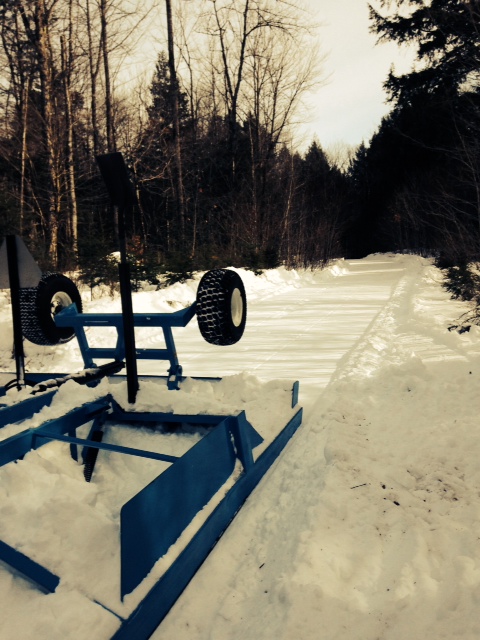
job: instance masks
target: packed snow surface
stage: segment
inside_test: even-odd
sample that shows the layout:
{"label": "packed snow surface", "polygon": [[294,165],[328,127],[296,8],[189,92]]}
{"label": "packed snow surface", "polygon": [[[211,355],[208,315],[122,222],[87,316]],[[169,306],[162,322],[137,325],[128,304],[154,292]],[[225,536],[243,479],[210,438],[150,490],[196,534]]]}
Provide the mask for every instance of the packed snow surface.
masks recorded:
{"label": "packed snow surface", "polygon": [[[413,256],[377,255],[356,261],[339,260],[324,271],[269,270],[260,276],[238,269],[247,289],[248,319],[244,338],[233,347],[216,347],[203,342],[194,320],[184,329],[174,330],[179,358],[186,376],[220,376],[221,383],[187,380],[179,393],[142,385],[137,404],[145,409],[228,413],[245,407],[250,422],[267,439],[288,420],[291,411],[283,400],[293,380],[300,380],[300,403],[304,408],[303,425],[251,496],[153,636],[154,640],[191,637],[197,640],[407,640],[480,639],[480,452],[478,418],[480,414],[480,330],[476,327],[463,334],[448,329],[468,307],[452,300],[441,286],[442,275],[428,260]],[[158,461],[136,459],[100,452],[92,483],[84,483],[81,465],[70,458],[65,444],[51,443],[0,469],[0,538],[59,574],[62,581],[54,594],[45,595],[4,566],[0,566],[0,639],[45,640],[92,638],[107,640],[146,592],[168,558],[121,604],[118,595],[118,508],[161,471]],[[26,342],[27,367],[33,371],[70,373],[83,367],[74,341],[59,347],[38,347]],[[178,455],[194,443],[198,434],[161,434],[125,427],[107,434],[111,440]],[[194,302],[198,278],[163,290],[134,293],[134,311],[172,311]],[[106,392],[107,381],[92,391],[68,381],[59,391],[52,405],[25,425],[7,425],[0,439],[32,426]],[[0,367],[12,371],[9,301],[6,292],[0,292]],[[119,297],[90,299],[85,292],[86,311],[120,311]],[[159,347],[159,330],[137,330],[138,346]],[[164,363],[139,362],[140,372],[165,374]],[[112,336],[91,331],[89,338],[103,345]],[[121,402],[126,392],[121,383],[115,391]],[[11,392],[6,402],[17,400]]]}

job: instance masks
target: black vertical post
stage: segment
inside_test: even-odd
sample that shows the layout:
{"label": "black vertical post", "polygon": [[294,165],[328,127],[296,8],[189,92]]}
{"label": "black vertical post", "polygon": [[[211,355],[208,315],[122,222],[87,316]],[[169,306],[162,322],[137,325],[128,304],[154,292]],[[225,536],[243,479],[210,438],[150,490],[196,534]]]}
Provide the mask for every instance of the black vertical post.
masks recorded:
{"label": "black vertical post", "polygon": [[135,195],[122,154],[115,152],[97,156],[97,162],[111,199],[112,204],[118,212],[118,228],[120,253],[119,276],[122,310],[128,397],[128,403],[134,403],[139,386],[136,355],[133,309],[131,292],[130,271],[126,253],[125,212],[133,209],[135,202]]}
{"label": "black vertical post", "polygon": [[137,391],[139,387],[138,380],[134,326],[133,308],[131,292],[131,288],[130,267],[127,260],[126,253],[125,224],[125,213],[123,207],[118,207],[118,223],[120,246],[119,278],[122,310],[122,315],[124,334],[127,381],[128,403],[135,403]]}
{"label": "black vertical post", "polygon": [[7,259],[12,310],[14,353],[16,368],[17,387],[19,390],[25,387],[25,374],[23,340],[21,319],[20,306],[20,282],[16,236],[10,234],[6,239]]}

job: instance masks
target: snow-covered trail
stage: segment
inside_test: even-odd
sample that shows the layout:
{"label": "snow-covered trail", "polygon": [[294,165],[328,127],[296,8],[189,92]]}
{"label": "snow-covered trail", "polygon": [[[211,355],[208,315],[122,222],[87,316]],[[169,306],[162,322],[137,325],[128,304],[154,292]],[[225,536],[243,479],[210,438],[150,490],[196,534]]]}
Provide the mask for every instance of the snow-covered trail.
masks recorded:
{"label": "snow-covered trail", "polygon": [[[176,340],[179,357],[186,375],[227,375],[246,370],[265,380],[280,378],[291,380],[301,380],[300,391],[301,401],[306,408],[313,403],[336,369],[340,358],[353,347],[391,297],[404,273],[404,268],[393,260],[375,258],[370,260],[340,261],[334,270],[335,276],[328,272],[317,272],[277,292],[270,292],[264,296],[254,291],[250,292],[247,279],[248,318],[246,331],[241,341],[232,347],[218,348],[198,339],[198,331],[194,323],[186,329],[178,330]],[[146,370],[153,365],[145,364]]]}
{"label": "snow-covered trail", "polygon": [[[463,383],[472,367],[466,343],[447,331],[441,311],[447,296],[425,273],[425,261],[375,258],[345,263],[343,273],[329,283],[313,282],[307,287],[256,304],[251,315],[262,333],[275,305],[284,325],[278,333],[286,338],[294,313],[310,338],[302,345],[303,332],[293,332],[288,350],[268,349],[254,363],[261,375],[296,371],[307,392],[304,424],[270,472],[250,498],[153,637],[157,640],[189,636],[201,640],[283,640],[404,638],[476,638],[480,629],[480,616],[467,614],[478,609],[479,584],[476,535],[454,519],[445,523],[434,512],[432,492],[441,499],[454,487],[467,491],[459,458],[446,466],[444,437],[448,437],[448,419],[443,433],[436,417],[440,402],[428,385],[429,374],[423,363],[440,363],[448,377],[448,362],[456,362]],[[471,514],[468,509],[477,489],[473,487],[466,501],[469,522],[478,522],[480,511],[477,505]],[[467,596],[448,597],[456,574]],[[382,371],[392,366],[400,368],[390,384],[382,384]],[[423,444],[432,429],[431,420],[439,430],[439,443]],[[445,416],[451,413],[451,398],[447,394],[440,409]],[[421,469],[426,446],[431,469]],[[334,383],[321,392],[333,374]],[[414,401],[405,407],[405,396]],[[401,511],[406,502],[412,511]],[[474,437],[470,446],[479,449]],[[460,437],[469,432],[466,424]]]}
{"label": "snow-covered trail", "polygon": [[[250,498],[154,636],[155,640],[179,637],[220,640],[289,638],[314,638],[314,628],[306,636],[296,627],[286,632],[292,606],[314,607],[321,591],[314,586],[299,593],[290,585],[304,547],[317,542],[311,538],[315,509],[324,486],[326,465],[323,453],[328,436],[327,430],[319,429],[315,418],[323,391],[334,373],[342,369],[341,362],[365,351],[365,345],[395,300],[410,304],[411,290],[406,286],[418,273],[408,273],[399,260],[382,259],[377,256],[371,259],[344,261],[332,277],[329,273],[317,273],[307,285],[255,301],[249,308],[248,329],[231,360],[234,364],[263,378],[282,377],[301,380],[301,398],[304,409],[304,424],[281,457]],[[229,355],[212,353],[213,362],[203,357],[204,346],[196,341],[186,347],[185,367],[189,372],[200,358],[203,368],[194,372],[201,375],[212,374],[217,363],[223,372],[229,366]]]}

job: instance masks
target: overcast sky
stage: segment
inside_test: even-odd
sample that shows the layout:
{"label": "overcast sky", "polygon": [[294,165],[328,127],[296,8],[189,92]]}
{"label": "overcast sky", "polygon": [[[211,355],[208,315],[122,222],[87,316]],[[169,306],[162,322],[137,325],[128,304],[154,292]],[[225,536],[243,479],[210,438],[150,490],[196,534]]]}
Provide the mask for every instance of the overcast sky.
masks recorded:
{"label": "overcast sky", "polygon": [[325,75],[329,77],[326,85],[322,87],[311,101],[309,124],[302,128],[307,143],[316,135],[322,147],[326,148],[339,141],[352,145],[358,145],[363,141],[367,142],[378,127],[382,117],[389,111],[382,85],[393,62],[398,71],[406,71],[411,68],[412,52],[402,51],[393,43],[376,45],[376,36],[369,33],[368,5],[366,0],[305,0],[305,4],[316,14],[317,19],[322,25],[319,31],[323,49],[327,56],[323,64]]}
{"label": "overcast sky", "polygon": [[[393,62],[398,72],[405,72],[411,68],[413,52],[402,51],[393,43],[376,45],[376,36],[369,33],[368,0],[298,0],[298,4],[304,6],[313,14],[315,21],[321,25],[318,31],[322,53],[326,55],[322,67],[326,82],[309,100],[309,112],[302,120],[308,119],[308,123],[300,127],[295,142],[300,151],[306,150],[315,135],[324,149],[328,150],[338,142],[357,147],[362,141],[368,142],[389,109],[382,86]],[[146,39],[148,46],[139,48],[140,59],[135,63],[141,69],[149,68],[147,83],[150,79],[160,45],[165,47],[165,42],[158,38],[159,33],[165,38],[165,17],[161,12],[157,17],[158,22],[149,23],[146,31],[151,33]],[[156,34],[155,46],[152,46],[152,32]],[[129,67],[129,77],[138,75]],[[159,6],[163,8],[163,1]]]}

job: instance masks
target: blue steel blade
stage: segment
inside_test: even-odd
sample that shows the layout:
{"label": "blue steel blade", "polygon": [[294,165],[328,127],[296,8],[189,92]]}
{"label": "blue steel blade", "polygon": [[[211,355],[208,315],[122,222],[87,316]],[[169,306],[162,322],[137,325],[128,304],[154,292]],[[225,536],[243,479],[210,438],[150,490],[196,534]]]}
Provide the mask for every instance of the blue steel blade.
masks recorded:
{"label": "blue steel blade", "polygon": [[250,494],[274,462],[301,424],[303,412],[300,408],[276,438],[261,455],[250,470],[241,476],[171,566],[149,592],[136,609],[113,636],[111,640],[147,640],[162,621],[202,564],[220,537]]}
{"label": "blue steel blade", "polygon": [[197,514],[232,474],[235,464],[235,454],[226,420],[200,441],[170,467],[122,507],[121,516],[121,598],[135,589],[149,572],[158,559],[163,556]]}
{"label": "blue steel blade", "polygon": [[4,542],[0,540],[0,559],[30,580],[37,584],[39,587],[48,592],[53,593],[61,580],[56,575]]}

